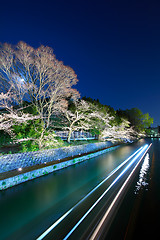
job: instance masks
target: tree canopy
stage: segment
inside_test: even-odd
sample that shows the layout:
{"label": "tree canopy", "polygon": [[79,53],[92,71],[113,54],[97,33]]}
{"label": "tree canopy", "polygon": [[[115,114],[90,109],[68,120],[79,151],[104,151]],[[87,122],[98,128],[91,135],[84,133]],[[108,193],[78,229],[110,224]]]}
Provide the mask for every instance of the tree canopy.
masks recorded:
{"label": "tree canopy", "polygon": [[153,118],[150,117],[148,113],[143,114],[141,110],[137,108],[131,108],[133,109],[121,110],[121,109],[117,111],[117,113],[120,117],[124,117],[124,118],[128,119],[129,123],[130,121],[131,126],[132,126],[139,132],[145,131],[145,130],[151,126],[152,123],[153,125]]}
{"label": "tree canopy", "polygon": [[56,142],[54,130],[59,129],[68,131],[68,143],[72,132],[83,130],[98,135],[99,139],[115,141],[127,139],[133,139],[137,137],[144,136],[150,126],[153,122],[153,118],[150,117],[148,113],[143,113],[139,108],[134,108],[123,110],[120,109],[116,111],[110,105],[101,104],[99,100],[86,97],[80,98],[80,93],[73,87],[78,83],[77,75],[71,67],[64,65],[62,61],[57,60],[52,48],[43,46],[43,45],[38,48],[33,48],[24,42],[20,42],[15,46],[8,44],[0,44],[0,131],[9,134],[12,139],[18,142],[28,141],[35,142],[39,149],[50,144],[49,142]]}

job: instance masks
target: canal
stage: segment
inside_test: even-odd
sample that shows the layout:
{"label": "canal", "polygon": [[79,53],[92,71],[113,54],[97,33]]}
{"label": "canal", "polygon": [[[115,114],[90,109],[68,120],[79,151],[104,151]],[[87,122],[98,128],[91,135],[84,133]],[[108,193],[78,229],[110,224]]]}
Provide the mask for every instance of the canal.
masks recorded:
{"label": "canal", "polygon": [[146,239],[150,238],[155,239],[159,239],[159,232],[160,204],[160,138],[154,138],[149,141],[152,142],[152,146],[143,163],[140,168],[138,173],[134,179],[117,213],[117,216],[112,223],[111,227],[104,239],[123,239],[127,240],[138,239]]}
{"label": "canal", "polygon": [[39,178],[0,192],[0,239],[24,239],[82,239],[86,239],[91,236],[94,228],[99,222],[110,205],[121,187],[125,182],[127,177],[134,168],[145,151],[144,147],[146,143],[148,144],[153,143],[148,152],[137,167],[134,177],[124,195],[123,200],[117,207],[114,216],[110,221],[110,228],[104,228],[102,235],[104,239],[131,239],[132,236],[137,237],[137,233],[141,234],[148,231],[147,227],[154,222],[156,230],[156,219],[158,219],[160,195],[158,190],[160,185],[160,174],[159,176],[160,164],[159,160],[160,154],[160,143],[157,138],[156,140],[141,140],[135,143],[124,145],[113,151],[85,161],[81,163]]}

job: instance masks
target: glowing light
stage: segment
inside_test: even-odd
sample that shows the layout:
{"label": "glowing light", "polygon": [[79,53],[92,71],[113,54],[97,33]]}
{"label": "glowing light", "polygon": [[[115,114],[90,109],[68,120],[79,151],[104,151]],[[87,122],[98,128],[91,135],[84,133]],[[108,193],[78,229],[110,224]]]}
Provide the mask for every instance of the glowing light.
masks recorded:
{"label": "glowing light", "polygon": [[51,226],[39,237],[38,236],[37,240],[41,240],[42,239],[50,232],[65,218],[73,209],[71,209],[68,211],[61,217]]}
{"label": "glowing light", "polygon": [[144,186],[148,185],[148,183],[146,181],[146,175],[150,165],[149,164],[149,154],[147,153],[146,155],[140,171],[139,178],[138,183],[137,181],[136,187],[135,194],[137,194],[141,187]]}
{"label": "glowing light", "polygon": [[22,171],[22,170],[21,166],[19,169],[18,167],[18,171]]}
{"label": "glowing light", "polygon": [[69,238],[70,236],[74,231],[80,224],[88,215],[93,209],[100,201],[113,186],[121,177],[129,168],[142,153],[146,149],[148,145],[145,145],[143,148],[133,159],[125,168],[118,176],[110,185],[105,191],[97,200],[89,209],[77,223],[66,236],[63,240],[65,240]]}
{"label": "glowing light", "polygon": [[101,227],[108,216],[110,212],[117,200],[120,196],[123,190],[130,179],[138,166],[145,155],[151,146],[152,144],[152,142],[144,153],[143,155],[138,162],[127,178],[126,181],[125,181],[120,189],[112,202],[105,214],[98,225],[96,229],[92,235],[90,239],[91,240],[97,239],[98,234],[100,229],[101,229]]}
{"label": "glowing light", "polygon": [[[46,230],[42,235],[37,238],[37,240],[41,240],[50,232],[67,216],[80,204],[88,197],[97,189],[106,181],[115,173],[124,165],[132,158],[137,154],[141,152],[144,148],[144,147],[148,147],[147,146],[146,144],[143,148],[142,150],[142,147],[141,147],[129,157],[124,161],[109,174],[105,179],[101,182],[93,189],[83,198],[75,205],[62,216]],[[137,159],[139,155],[138,155],[136,159]],[[109,191],[110,187],[109,189],[106,191]]]}

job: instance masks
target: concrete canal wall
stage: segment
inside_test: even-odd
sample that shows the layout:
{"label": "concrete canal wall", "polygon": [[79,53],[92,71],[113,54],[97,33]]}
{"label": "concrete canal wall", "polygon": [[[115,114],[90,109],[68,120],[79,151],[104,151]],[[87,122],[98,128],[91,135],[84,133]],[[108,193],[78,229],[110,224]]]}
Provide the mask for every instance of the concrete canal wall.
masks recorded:
{"label": "concrete canal wall", "polygon": [[85,155],[86,156],[77,157],[71,160],[66,161],[49,166],[48,166],[38,169],[15,176],[2,180],[0,180],[0,190],[3,190],[16,185],[33,179],[50,173],[63,168],[76,164],[88,159],[92,158],[110,151],[114,150],[120,146],[114,146],[109,148],[108,148],[97,152]]}
{"label": "concrete canal wall", "polygon": [[100,142],[98,143],[94,143],[81,145],[68,147],[64,147],[56,149],[52,149],[40,151],[30,152],[25,153],[9,154],[0,156],[0,173],[6,172],[20,168],[28,167],[42,164],[46,162],[47,163],[52,161],[56,161],[70,157],[72,157],[83,154],[92,152],[103,149],[107,147],[114,145],[110,142]]}

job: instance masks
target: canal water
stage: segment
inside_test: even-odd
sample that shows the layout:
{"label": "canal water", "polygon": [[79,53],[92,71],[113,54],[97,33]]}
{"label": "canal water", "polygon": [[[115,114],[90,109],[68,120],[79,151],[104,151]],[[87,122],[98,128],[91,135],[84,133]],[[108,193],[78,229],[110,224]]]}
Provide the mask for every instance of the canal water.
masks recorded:
{"label": "canal water", "polygon": [[129,189],[117,214],[111,226],[110,230],[107,234],[105,238],[110,240],[119,239],[123,239],[127,240],[134,239],[149,239],[147,238],[155,239],[159,239],[160,213],[160,141],[159,137],[154,139],[150,139],[149,142],[152,142],[152,146],[149,152],[144,159],[138,173]]}
{"label": "canal water", "polygon": [[146,143],[153,142],[152,148],[144,159],[137,175],[125,197],[121,207],[119,209],[117,216],[114,220],[108,233],[105,239],[130,239],[131,236],[137,237],[137,233],[147,232],[146,225],[147,227],[152,223],[156,227],[159,211],[160,196],[159,192],[160,184],[160,160],[160,142],[157,138],[156,140],[141,140],[135,143],[122,146],[115,150],[73,166],[58,171],[31,181],[29,181],[9,189],[0,192],[0,239],[10,239],[14,240],[23,239],[35,239],[78,202],[83,198],[102,181],[105,179],[108,174],[138,149]]}

